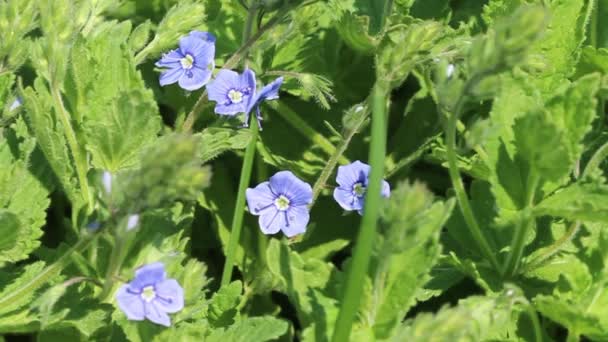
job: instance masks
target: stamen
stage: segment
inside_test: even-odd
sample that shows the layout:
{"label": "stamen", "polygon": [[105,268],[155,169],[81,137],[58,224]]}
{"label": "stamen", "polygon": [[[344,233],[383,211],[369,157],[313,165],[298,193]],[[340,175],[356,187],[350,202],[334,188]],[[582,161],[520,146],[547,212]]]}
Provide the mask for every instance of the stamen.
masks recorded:
{"label": "stamen", "polygon": [[180,59],[180,63],[183,69],[187,69],[188,70],[192,68],[194,64],[194,59],[192,55],[188,54],[186,54],[186,56],[184,58]]}

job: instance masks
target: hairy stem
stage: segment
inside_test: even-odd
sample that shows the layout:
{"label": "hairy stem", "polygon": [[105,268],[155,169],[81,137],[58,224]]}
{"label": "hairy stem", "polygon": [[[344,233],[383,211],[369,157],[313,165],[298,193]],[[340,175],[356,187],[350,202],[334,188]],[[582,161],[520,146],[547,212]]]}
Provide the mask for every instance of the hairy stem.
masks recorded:
{"label": "hairy stem", "polygon": [[542,265],[547,260],[561,250],[576,235],[579,230],[581,225],[580,221],[574,221],[570,226],[565,234],[561,238],[557,240],[552,244],[544,249],[542,253],[528,263],[521,272],[528,272]]}
{"label": "hairy stem", "polygon": [[[368,114],[361,116],[361,120],[355,124],[353,128],[349,131],[347,133],[330,158],[313,187],[313,197],[310,206],[312,208],[321,192],[326,185],[327,181],[333,172],[339,161],[343,163],[345,159],[343,155],[355,134],[357,134],[363,126],[367,120]],[[366,113],[370,112],[365,108]]]}
{"label": "hairy stem", "polygon": [[[280,103],[270,103],[270,105],[276,114],[280,116],[297,131],[312,142],[319,146],[325,152],[331,155],[335,155],[337,151],[335,146],[326,137],[319,133],[313,128],[288,106]],[[342,154],[338,155],[339,162],[346,164],[349,161]]]}
{"label": "hairy stem", "polygon": [[597,169],[606,157],[608,157],[608,142],[606,142],[595,152],[587,164],[583,172],[582,177],[584,178],[588,176]]}
{"label": "hairy stem", "polygon": [[65,108],[61,95],[57,87],[51,86],[52,97],[54,99],[58,114],[64,128],[65,134],[75,165],[77,175],[84,201],[87,205],[87,212],[93,208],[92,199],[87,178],[88,164],[86,158],[81,152],[81,148],[78,142],[72,125],[70,119],[71,119],[69,114]]}
{"label": "hairy stem", "polygon": [[364,209],[364,213],[353,255],[341,307],[337,319],[332,340],[335,342],[348,341],[353,321],[358,311],[366,273],[369,266],[371,254],[376,233],[376,226],[380,208],[382,180],[384,171],[384,159],[386,154],[387,126],[386,127],[388,85],[378,80],[373,90],[372,101],[372,116],[370,152],[369,156],[371,171]]}
{"label": "hairy stem", "polygon": [[52,278],[61,272],[61,270],[71,263],[72,259],[70,258],[73,253],[81,253],[86,250],[90,243],[96,239],[99,235],[99,232],[104,228],[99,228],[97,231],[91,234],[82,234],[78,242],[60,257],[52,264],[48,266],[32,279],[28,282],[12,292],[3,298],[0,298],[0,308],[8,305],[19,298],[25,296],[27,293],[35,291]]}
{"label": "hairy stem", "polygon": [[[230,236],[229,242],[226,252],[226,258],[222,273],[221,282],[221,287],[229,284],[232,276],[233,266],[237,247],[240,237],[244,215],[245,200],[246,200],[245,194],[251,178],[255,154],[259,131],[259,123],[253,114],[250,126],[251,136],[251,140],[247,146],[241,171],[239,184],[236,203],[235,205]],[[243,35],[243,41],[246,42],[250,40],[251,34],[257,11],[255,4],[250,4],[245,29]]]}
{"label": "hairy stem", "polygon": [[457,163],[456,142],[456,128],[459,116],[460,116],[470,89],[477,83],[477,78],[472,78],[468,83],[459,100],[456,105],[453,113],[449,114],[449,117],[446,129],[446,145],[449,173],[460,209],[466,224],[472,236],[480,249],[482,254],[492,265],[496,270],[500,270],[500,266],[494,253],[490,245],[481,230],[470,205],[461,177]]}
{"label": "hairy stem", "polygon": [[525,244],[525,239],[529,230],[533,225],[535,219],[530,212],[534,203],[534,199],[539,182],[539,177],[532,169],[528,175],[525,207],[524,210],[527,215],[518,222],[515,233],[512,240],[507,258],[503,266],[502,271],[502,276],[512,276],[516,274],[522,257]]}

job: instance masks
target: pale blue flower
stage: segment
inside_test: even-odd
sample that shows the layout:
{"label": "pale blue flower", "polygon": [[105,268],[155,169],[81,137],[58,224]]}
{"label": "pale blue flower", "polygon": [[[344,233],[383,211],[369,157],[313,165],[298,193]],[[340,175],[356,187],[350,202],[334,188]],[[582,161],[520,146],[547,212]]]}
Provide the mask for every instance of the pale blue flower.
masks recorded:
{"label": "pale blue flower", "polygon": [[[369,180],[370,166],[359,161],[356,161],[348,165],[338,167],[336,182],[340,185],[334,191],[333,197],[343,209],[349,211],[355,210],[362,215]],[[383,180],[381,193],[383,197],[390,197],[390,187],[389,183]]]}
{"label": "pale blue flower", "polygon": [[126,315],[129,320],[141,321],[147,319],[157,324],[169,327],[171,324],[170,316],[166,313],[175,313],[183,309],[184,305],[184,292],[182,288],[175,279],[167,279],[163,264],[159,262],[150,264],[146,265],[136,270],[134,279],[129,283],[122,286],[118,291],[116,295],[116,299],[119,307]]}
{"label": "pale blue flower", "polygon": [[299,179],[289,171],[280,171],[274,175],[266,182],[260,184],[254,188],[250,188],[246,190],[246,195],[249,211],[253,215],[259,216],[259,222],[260,228],[264,234],[274,234],[281,231],[288,237],[292,237],[296,235],[304,233],[309,220],[309,210],[308,206],[312,201],[312,190],[310,185]]}
{"label": "pale blue flower", "polygon": [[130,215],[127,220],[127,228],[125,229],[129,230],[134,229],[139,223],[140,216],[137,214],[132,214],[134,215]]}
{"label": "pale blue flower", "polygon": [[248,126],[250,112],[255,109],[258,122],[261,128],[262,117],[259,106],[263,101],[278,99],[278,92],[283,80],[282,76],[265,86],[258,92],[256,89],[256,82],[255,73],[249,69],[245,69],[243,73],[239,74],[235,71],[223,69],[217,75],[215,79],[208,84],[207,88],[210,101],[216,101],[215,114],[233,116],[241,113],[245,113],[245,126]]}
{"label": "pale blue flower", "polygon": [[210,81],[215,64],[214,60],[215,54],[215,37],[208,32],[192,31],[189,35],[180,39],[179,44],[179,48],[171,51],[163,56],[156,64],[157,67],[165,69],[160,76],[160,85],[163,86],[175,83],[177,82],[181,88],[191,91],[199,89]]}

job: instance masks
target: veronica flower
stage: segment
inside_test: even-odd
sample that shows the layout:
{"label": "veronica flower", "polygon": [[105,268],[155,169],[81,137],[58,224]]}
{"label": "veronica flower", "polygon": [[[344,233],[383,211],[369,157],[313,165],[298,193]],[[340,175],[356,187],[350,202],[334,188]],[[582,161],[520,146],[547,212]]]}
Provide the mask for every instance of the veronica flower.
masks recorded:
{"label": "veronica flower", "polygon": [[224,69],[219,72],[214,80],[207,85],[209,99],[216,102],[216,106],[214,110],[216,114],[233,116],[239,113],[245,113],[245,126],[248,126],[250,112],[255,108],[259,126],[262,119],[259,106],[264,100],[273,100],[278,98],[278,92],[283,80],[282,76],[268,85],[264,87],[258,92],[256,90],[256,82],[255,73],[249,69],[245,69],[243,73],[239,74],[231,70]]}
{"label": "veronica flower", "polygon": [[[359,161],[356,161],[348,165],[338,167],[336,182],[338,183],[339,187],[335,188],[333,196],[340,206],[347,211],[351,211],[355,210],[362,215],[369,178],[370,166]],[[390,184],[383,179],[381,194],[385,198],[390,196]]]}
{"label": "veronica flower", "polygon": [[170,317],[166,313],[174,313],[183,309],[184,305],[184,294],[182,288],[175,279],[166,279],[166,275],[163,263],[158,262],[146,265],[136,270],[134,279],[129,283],[122,286],[117,292],[116,297],[119,308],[124,312],[129,320],[135,320],[139,321],[147,319],[153,322],[167,327],[171,325]]}
{"label": "veronica flower", "polygon": [[12,111],[22,106],[23,102],[21,98],[19,97],[17,97],[12,103],[9,108],[9,111]]}
{"label": "veronica flower", "polygon": [[127,220],[127,231],[131,230],[137,227],[139,223],[140,216],[137,214],[133,214],[129,216]]}
{"label": "veronica flower", "polygon": [[246,195],[249,211],[254,215],[259,216],[259,222],[260,228],[264,234],[274,234],[280,231],[289,237],[304,233],[309,220],[309,211],[308,206],[312,201],[312,190],[310,185],[299,179],[295,175],[289,171],[279,171],[266,182],[260,184],[254,188],[247,189]]}
{"label": "veronica flower", "polygon": [[210,79],[215,65],[214,61],[215,51],[215,37],[208,32],[192,31],[189,35],[180,39],[179,44],[179,48],[171,51],[163,56],[156,64],[157,67],[165,69],[161,74],[159,80],[161,86],[172,84],[177,82],[181,88],[191,91],[199,89],[205,85]]}

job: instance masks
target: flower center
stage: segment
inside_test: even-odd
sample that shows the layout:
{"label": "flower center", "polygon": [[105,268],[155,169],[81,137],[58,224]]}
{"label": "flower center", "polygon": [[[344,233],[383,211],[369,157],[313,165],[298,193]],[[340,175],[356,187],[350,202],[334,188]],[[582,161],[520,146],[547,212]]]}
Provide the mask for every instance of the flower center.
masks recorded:
{"label": "flower center", "polygon": [[356,196],[361,197],[365,194],[366,190],[362,183],[356,183],[353,187],[353,192]]}
{"label": "flower center", "polygon": [[284,195],[280,195],[274,202],[275,205],[278,210],[284,211],[288,209],[290,204],[290,200],[286,197]]}
{"label": "flower center", "polygon": [[141,292],[141,297],[144,301],[149,302],[151,302],[156,296],[154,286],[146,286],[145,288],[144,286],[142,293]]}
{"label": "flower center", "polygon": [[228,94],[228,96],[232,103],[241,103],[243,100],[243,93],[240,91],[233,89],[231,89]]}
{"label": "flower center", "polygon": [[180,59],[180,63],[183,69],[190,69],[192,68],[194,63],[194,59],[192,55],[188,54],[187,53],[185,57]]}

